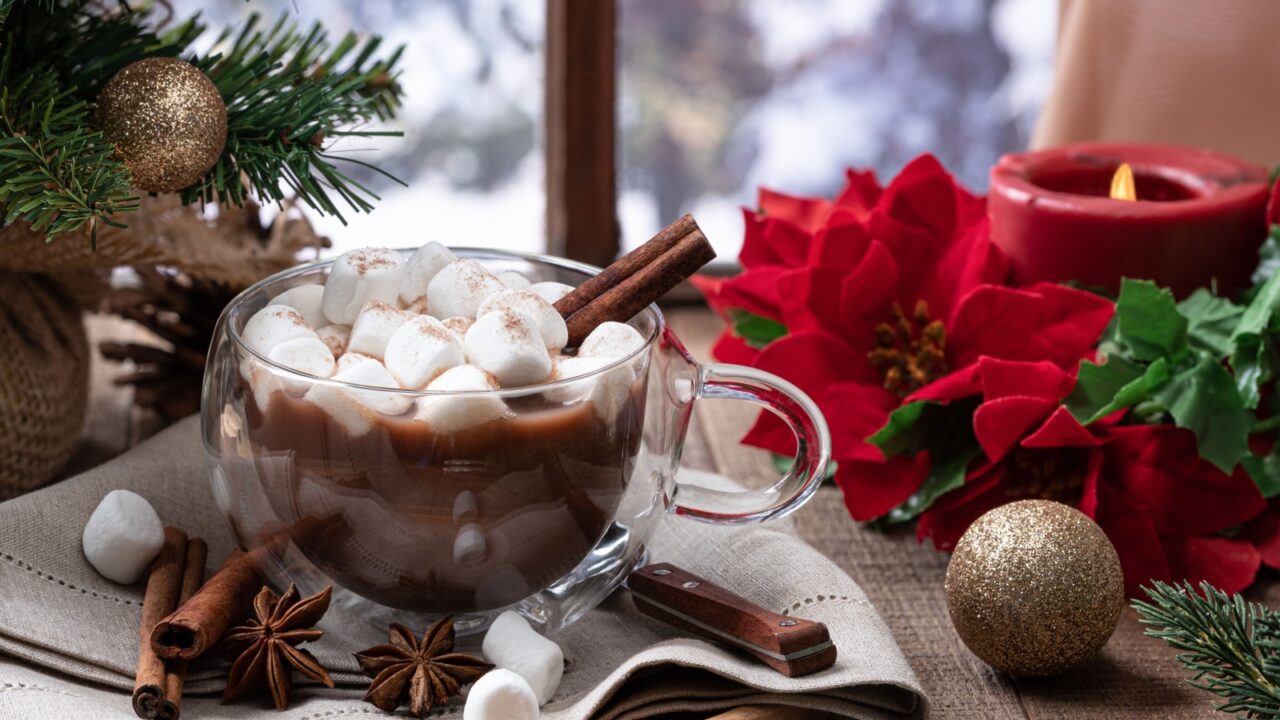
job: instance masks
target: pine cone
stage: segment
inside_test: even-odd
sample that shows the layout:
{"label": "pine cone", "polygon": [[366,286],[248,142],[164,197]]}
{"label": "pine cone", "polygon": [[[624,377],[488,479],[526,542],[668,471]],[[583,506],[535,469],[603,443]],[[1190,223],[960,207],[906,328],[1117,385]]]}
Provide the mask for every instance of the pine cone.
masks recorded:
{"label": "pine cone", "polygon": [[158,268],[143,268],[136,270],[140,283],[136,286],[113,288],[106,298],[107,311],[140,324],[158,337],[161,344],[110,341],[100,342],[99,349],[105,359],[118,362],[133,361],[133,370],[114,379],[115,385],[131,385],[134,389],[134,402],[141,407],[152,409],[172,422],[199,410],[202,380],[207,353],[218,317],[228,302],[238,293],[237,289],[215,282],[194,279],[184,273]]}

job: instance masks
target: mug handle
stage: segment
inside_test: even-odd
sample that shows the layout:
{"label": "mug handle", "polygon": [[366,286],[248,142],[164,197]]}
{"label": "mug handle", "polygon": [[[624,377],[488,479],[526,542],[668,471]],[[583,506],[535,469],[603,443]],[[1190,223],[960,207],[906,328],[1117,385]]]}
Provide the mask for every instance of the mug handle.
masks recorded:
{"label": "mug handle", "polygon": [[740,365],[709,363],[698,366],[698,381],[694,391],[694,399],[722,399],[745,400],[761,405],[777,414],[796,436],[797,452],[792,468],[768,489],[743,491],[725,491],[677,481],[674,494],[674,512],[679,515],[706,522],[722,524],[749,524],[781,517],[802,506],[823,482],[830,459],[831,445],[829,430],[820,410],[807,394],[791,383],[773,374]]}

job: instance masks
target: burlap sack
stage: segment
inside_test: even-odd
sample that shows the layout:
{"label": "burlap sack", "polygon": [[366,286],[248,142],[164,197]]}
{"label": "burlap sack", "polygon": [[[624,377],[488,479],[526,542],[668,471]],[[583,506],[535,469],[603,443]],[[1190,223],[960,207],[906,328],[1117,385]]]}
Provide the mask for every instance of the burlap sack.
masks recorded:
{"label": "burlap sack", "polygon": [[80,435],[87,407],[89,355],[80,309],[94,307],[106,288],[105,279],[112,267],[167,265],[196,277],[242,287],[293,264],[301,248],[326,246],[327,240],[314,232],[307,220],[286,208],[268,228],[259,223],[257,206],[252,203],[206,215],[198,205],[183,206],[176,194],[143,198],[137,212],[119,217],[128,227],[100,226],[95,245],[84,230],[50,240],[21,221],[0,228],[0,373],[0,479],[0,501],[43,485],[69,458]]}
{"label": "burlap sack", "polygon": [[0,271],[0,380],[0,488],[0,501],[16,496],[42,485],[68,458],[79,438],[86,412],[89,363],[88,346],[79,304],[59,283],[45,275]]}

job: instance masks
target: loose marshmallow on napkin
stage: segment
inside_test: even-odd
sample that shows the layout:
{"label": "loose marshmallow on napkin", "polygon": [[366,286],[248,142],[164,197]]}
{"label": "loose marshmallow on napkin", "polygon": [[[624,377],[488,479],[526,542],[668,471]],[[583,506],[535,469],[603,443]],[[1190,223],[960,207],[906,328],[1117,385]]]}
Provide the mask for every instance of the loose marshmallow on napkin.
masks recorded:
{"label": "loose marshmallow on napkin", "polygon": [[[691,637],[637,613],[626,591],[619,591],[589,615],[553,638],[564,648],[567,664],[562,683],[542,715],[553,720],[630,720],[686,710],[706,715],[745,703],[771,703],[825,710],[843,718],[924,718],[926,704],[921,686],[884,624],[857,585],[836,566],[793,535],[789,522],[726,529],[668,516],[650,546],[654,560],[671,560],[774,611],[791,610],[827,625],[841,654],[835,667],[807,677],[788,679],[743,655]],[[232,550],[229,533],[213,499],[205,472],[198,420],[190,417],[116,460],[51,487],[0,504],[0,716],[38,720],[133,720],[129,694],[133,686],[142,588],[116,585],[97,575],[80,553],[80,532],[102,495],[116,488],[132,489],[152,502],[163,521],[209,541],[212,566]],[[222,689],[224,666],[198,661],[190,673],[182,715],[192,719],[268,718],[298,720],[375,711],[359,700],[367,679],[359,675],[350,652],[385,641],[385,631],[337,601],[320,624],[324,638],[306,645],[331,672],[340,688],[330,691],[297,681],[290,710],[278,714],[264,697],[221,706],[214,695]],[[461,718],[462,702],[456,699],[443,716]],[[475,653],[480,637],[460,639],[460,647]],[[700,472],[697,483],[727,483],[726,479]]]}

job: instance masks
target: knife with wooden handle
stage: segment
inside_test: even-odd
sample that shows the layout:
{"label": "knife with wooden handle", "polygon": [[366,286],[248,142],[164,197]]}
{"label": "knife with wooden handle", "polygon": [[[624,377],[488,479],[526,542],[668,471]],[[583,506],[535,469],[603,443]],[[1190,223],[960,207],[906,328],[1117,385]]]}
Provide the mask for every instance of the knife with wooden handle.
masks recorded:
{"label": "knife with wooden handle", "polygon": [[631,573],[627,582],[637,609],[645,614],[704,638],[736,647],[753,655],[772,668],[789,677],[805,675],[827,668],[836,661],[837,652],[825,624],[766,610],[723,588],[668,563],[647,565]]}

